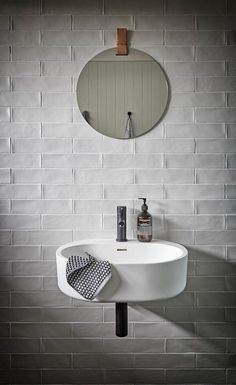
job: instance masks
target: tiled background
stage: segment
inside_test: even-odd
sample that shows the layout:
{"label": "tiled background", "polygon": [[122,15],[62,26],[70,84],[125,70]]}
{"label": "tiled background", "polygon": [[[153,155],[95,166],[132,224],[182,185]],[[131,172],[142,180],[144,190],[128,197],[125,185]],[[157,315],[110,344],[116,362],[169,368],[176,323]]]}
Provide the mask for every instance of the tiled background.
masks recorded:
{"label": "tiled background", "polygon": [[[235,336],[236,244],[235,198],[236,90],[236,0],[85,0],[18,0],[0,0],[0,105],[0,158],[1,164],[0,179],[1,239],[0,348],[1,384],[236,384],[235,362],[236,342]],[[120,204],[128,205],[129,213],[129,237],[133,236],[135,212],[140,205],[136,198],[140,196],[148,196],[150,212],[154,215],[154,236],[186,244],[189,250],[189,276],[186,290],[176,298],[158,303],[130,306],[129,337],[124,339],[114,338],[114,306],[82,303],[65,296],[56,288],[55,247],[66,242],[87,237],[115,237],[115,207]],[[128,27],[130,44],[151,54],[166,69],[171,88],[170,107],[164,120],[148,134],[135,140],[121,141],[102,137],[83,122],[76,103],[75,90],[79,72],[88,59],[105,48],[115,45],[117,27]]]}

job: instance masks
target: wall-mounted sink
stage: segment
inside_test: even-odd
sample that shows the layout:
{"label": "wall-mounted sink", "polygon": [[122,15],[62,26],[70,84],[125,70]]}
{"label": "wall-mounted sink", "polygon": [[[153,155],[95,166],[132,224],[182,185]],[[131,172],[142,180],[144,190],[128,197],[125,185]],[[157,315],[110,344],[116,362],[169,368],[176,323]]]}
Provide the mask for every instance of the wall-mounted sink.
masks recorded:
{"label": "wall-mounted sink", "polygon": [[186,284],[187,270],[187,260],[188,252],[186,248],[181,245],[171,242],[156,240],[149,243],[142,243],[137,241],[119,242],[111,240],[84,240],[67,244],[57,249],[56,255],[57,263],[58,285],[62,292],[71,297],[81,300],[85,300],[82,296],[67,283],[65,271],[68,257],[72,255],[79,255],[81,251],[86,251],[97,259],[108,260],[112,266],[112,277],[96,298],[92,301],[97,302],[140,302],[166,299],[175,296],[184,290]]}

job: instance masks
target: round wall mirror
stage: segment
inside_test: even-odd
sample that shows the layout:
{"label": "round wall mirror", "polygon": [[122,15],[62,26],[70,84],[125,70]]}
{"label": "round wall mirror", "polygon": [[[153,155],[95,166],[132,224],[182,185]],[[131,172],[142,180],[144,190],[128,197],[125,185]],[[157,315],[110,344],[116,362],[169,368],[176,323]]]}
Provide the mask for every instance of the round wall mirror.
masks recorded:
{"label": "round wall mirror", "polygon": [[88,62],[83,69],[79,77],[77,85],[77,98],[80,111],[89,125],[102,134],[111,137],[119,139],[125,139],[134,138],[143,135],[156,125],[164,115],[168,102],[168,84],[166,76],[160,65],[149,55],[141,51],[134,49],[130,49],[128,55],[124,56],[116,56],[116,48],[106,50],[97,55]]}

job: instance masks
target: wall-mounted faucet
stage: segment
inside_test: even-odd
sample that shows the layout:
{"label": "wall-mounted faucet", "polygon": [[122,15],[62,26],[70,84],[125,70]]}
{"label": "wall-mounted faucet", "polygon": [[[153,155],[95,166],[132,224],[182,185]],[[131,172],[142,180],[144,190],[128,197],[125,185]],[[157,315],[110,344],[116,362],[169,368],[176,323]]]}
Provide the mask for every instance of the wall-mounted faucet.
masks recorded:
{"label": "wall-mounted faucet", "polygon": [[126,206],[117,206],[117,237],[116,241],[121,242],[127,241],[126,234]]}

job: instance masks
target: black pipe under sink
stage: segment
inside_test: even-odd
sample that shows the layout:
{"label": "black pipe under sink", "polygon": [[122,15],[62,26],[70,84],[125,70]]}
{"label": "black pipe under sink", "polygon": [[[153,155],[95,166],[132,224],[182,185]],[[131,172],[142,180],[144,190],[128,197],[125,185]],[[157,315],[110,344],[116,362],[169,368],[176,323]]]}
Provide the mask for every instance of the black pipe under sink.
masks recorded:
{"label": "black pipe under sink", "polygon": [[116,303],[115,309],[115,313],[116,331],[116,336],[120,337],[124,337],[127,336],[128,332],[128,307],[127,303],[121,302],[123,303]]}

